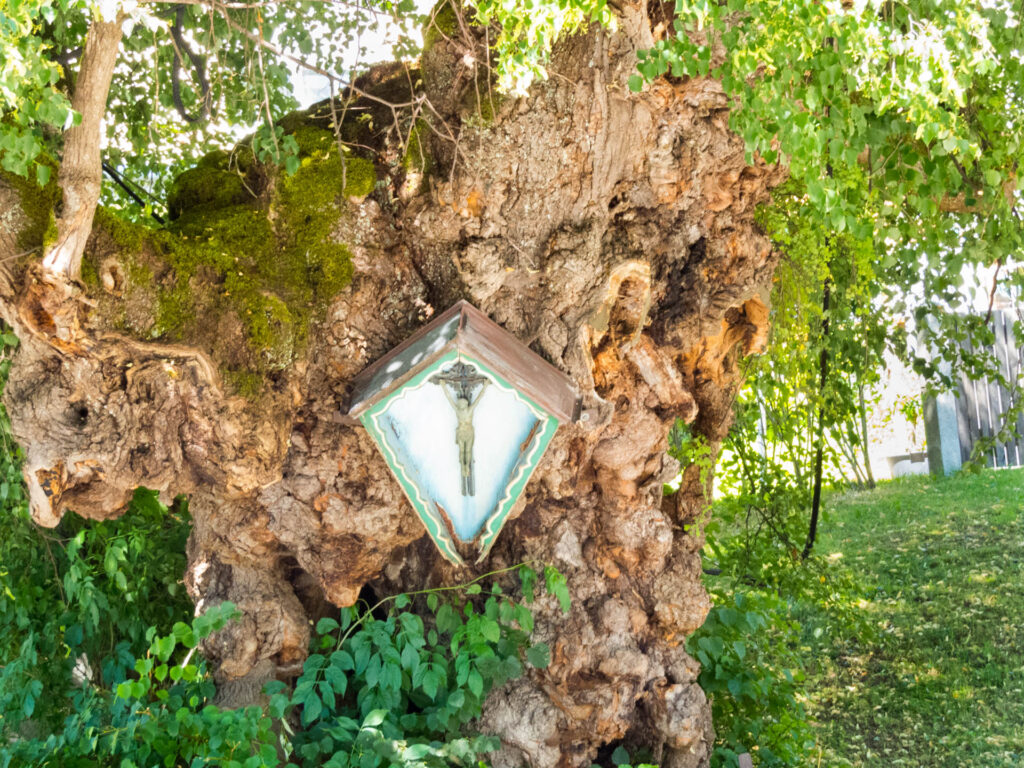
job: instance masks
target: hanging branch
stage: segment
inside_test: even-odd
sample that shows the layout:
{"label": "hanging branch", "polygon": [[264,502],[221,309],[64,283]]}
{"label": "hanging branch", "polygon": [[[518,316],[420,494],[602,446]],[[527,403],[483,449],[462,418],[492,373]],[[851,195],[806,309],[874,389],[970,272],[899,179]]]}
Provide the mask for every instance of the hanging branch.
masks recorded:
{"label": "hanging branch", "polygon": [[[820,512],[823,466],[824,430],[824,404],[822,400],[818,408],[816,432],[816,445],[814,471],[814,482],[810,523],[805,545],[800,559],[807,560],[815,543]],[[829,313],[831,294],[831,278],[827,277],[824,286],[822,305],[822,347],[819,359],[819,397],[824,397],[829,367],[829,356],[827,344],[830,326]]]}
{"label": "hanging branch", "polygon": [[[174,21],[170,28],[171,36],[174,49],[174,57],[171,73],[173,102],[177,111],[188,124],[204,123],[212,114],[212,90],[206,75],[205,59],[194,52],[182,35],[185,9],[185,5],[178,5],[175,11]],[[196,115],[187,111],[181,98],[181,85],[182,51],[188,57],[200,91],[200,110]]]}

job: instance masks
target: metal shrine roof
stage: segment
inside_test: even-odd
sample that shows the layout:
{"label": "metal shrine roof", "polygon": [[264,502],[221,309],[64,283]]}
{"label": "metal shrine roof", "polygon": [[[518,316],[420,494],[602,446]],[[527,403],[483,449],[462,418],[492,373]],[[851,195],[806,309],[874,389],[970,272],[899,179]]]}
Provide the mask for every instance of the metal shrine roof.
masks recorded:
{"label": "metal shrine roof", "polygon": [[576,385],[568,376],[538,355],[464,299],[442,313],[401,344],[362,371],[354,380],[349,415],[356,417],[381,400],[398,390],[416,374],[453,349],[486,364],[511,385],[535,402],[557,420],[564,423],[575,421],[579,414],[580,397]]}

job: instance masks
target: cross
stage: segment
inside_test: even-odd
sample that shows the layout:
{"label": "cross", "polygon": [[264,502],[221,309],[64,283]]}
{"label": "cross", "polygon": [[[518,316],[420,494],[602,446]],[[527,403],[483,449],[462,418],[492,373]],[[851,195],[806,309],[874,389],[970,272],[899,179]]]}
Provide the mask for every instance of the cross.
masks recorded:
{"label": "cross", "polygon": [[[447,369],[431,377],[430,381],[440,387],[455,411],[456,419],[455,442],[458,447],[461,479],[461,492],[463,496],[475,496],[473,469],[473,445],[475,437],[472,421],[474,411],[489,383],[489,379],[479,374],[474,366],[460,362],[455,363]],[[473,392],[478,383],[481,386],[474,399]]]}
{"label": "cross", "polygon": [[448,384],[454,388],[458,397],[471,399],[472,389],[476,384],[485,384],[490,380],[478,373],[473,365],[459,361],[454,363],[444,371],[431,377],[430,382],[438,384]]}

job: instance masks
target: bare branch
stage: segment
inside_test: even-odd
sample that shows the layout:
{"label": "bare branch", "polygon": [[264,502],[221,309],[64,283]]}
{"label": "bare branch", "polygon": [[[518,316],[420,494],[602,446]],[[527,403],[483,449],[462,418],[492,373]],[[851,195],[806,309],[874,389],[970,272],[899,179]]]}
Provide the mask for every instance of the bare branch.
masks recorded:
{"label": "bare branch", "polygon": [[[256,44],[259,48],[267,50],[307,70],[327,78],[332,82],[344,82],[340,77],[322,68],[290,54],[279,47],[247,29],[237,24],[229,15],[225,6],[217,1],[211,4],[219,12],[230,27]],[[391,103],[359,88],[353,83],[349,83],[345,86],[361,97],[392,108],[398,108],[412,106],[418,103],[422,98],[401,103]]]}

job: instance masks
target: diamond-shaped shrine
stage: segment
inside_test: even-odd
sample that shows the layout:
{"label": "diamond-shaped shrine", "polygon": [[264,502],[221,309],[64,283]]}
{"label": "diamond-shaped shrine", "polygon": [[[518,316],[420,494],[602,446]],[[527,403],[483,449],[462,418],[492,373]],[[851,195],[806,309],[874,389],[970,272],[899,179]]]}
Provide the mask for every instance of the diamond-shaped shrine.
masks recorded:
{"label": "diamond-shaped shrine", "polygon": [[396,348],[367,368],[355,379],[350,413],[365,426],[441,553],[452,563],[463,564],[460,545],[473,544],[484,559],[561,422],[571,422],[578,417],[579,397],[574,382],[464,300],[449,309]]}

